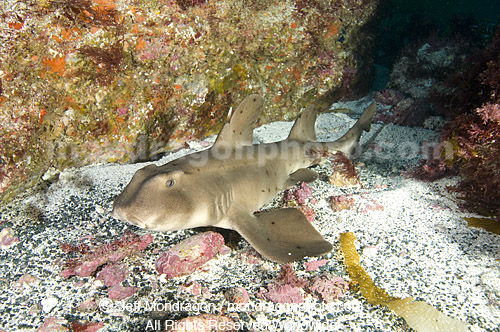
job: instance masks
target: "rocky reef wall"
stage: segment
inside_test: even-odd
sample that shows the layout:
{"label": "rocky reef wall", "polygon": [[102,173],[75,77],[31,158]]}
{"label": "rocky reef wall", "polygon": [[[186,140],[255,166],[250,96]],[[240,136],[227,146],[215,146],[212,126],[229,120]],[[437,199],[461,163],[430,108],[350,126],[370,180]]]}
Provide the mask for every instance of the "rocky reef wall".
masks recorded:
{"label": "rocky reef wall", "polygon": [[340,98],[349,98],[367,86],[371,64],[372,33],[366,26],[375,12],[377,1],[361,0],[291,0],[274,2],[261,0],[153,0],[5,0],[0,6],[3,19],[0,24],[0,193],[6,199],[37,179],[51,167],[55,169],[101,162],[130,162],[147,159],[166,150],[182,146],[186,141],[218,133],[229,109],[249,93],[260,93],[266,98],[266,110],[259,122],[294,119],[304,106],[318,100],[326,104]]}

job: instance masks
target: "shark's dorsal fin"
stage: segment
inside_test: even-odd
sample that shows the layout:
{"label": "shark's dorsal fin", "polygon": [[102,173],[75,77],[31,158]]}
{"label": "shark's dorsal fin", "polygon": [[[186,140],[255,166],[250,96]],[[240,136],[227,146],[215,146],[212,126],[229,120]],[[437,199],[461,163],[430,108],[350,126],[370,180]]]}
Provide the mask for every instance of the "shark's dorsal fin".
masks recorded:
{"label": "shark's dorsal fin", "polygon": [[306,109],[301,115],[295,122],[288,137],[288,139],[296,140],[301,141],[316,141],[315,125],[316,117],[317,113],[315,107],[313,105],[309,105]]}
{"label": "shark's dorsal fin", "polygon": [[232,114],[220,132],[214,145],[215,146],[235,147],[252,145],[253,141],[253,129],[258,117],[261,113],[263,108],[263,98],[259,95],[253,94],[246,97]]}
{"label": "shark's dorsal fin", "polygon": [[332,250],[332,245],[322,237],[322,236],[307,219],[303,213],[299,210],[294,208],[284,208],[282,209],[272,210],[259,213],[255,215],[250,215],[245,211],[233,213],[230,217],[236,230],[263,256],[273,261],[280,263],[287,263],[300,260],[307,256],[315,256],[327,253]]}
{"label": "shark's dorsal fin", "polygon": [[331,151],[337,150],[342,152],[350,158],[359,156],[360,152],[359,145],[359,141],[363,131],[370,132],[371,123],[376,112],[376,104],[373,102],[367,107],[361,116],[352,128],[345,134],[340,138],[333,142],[324,143],[325,146]]}

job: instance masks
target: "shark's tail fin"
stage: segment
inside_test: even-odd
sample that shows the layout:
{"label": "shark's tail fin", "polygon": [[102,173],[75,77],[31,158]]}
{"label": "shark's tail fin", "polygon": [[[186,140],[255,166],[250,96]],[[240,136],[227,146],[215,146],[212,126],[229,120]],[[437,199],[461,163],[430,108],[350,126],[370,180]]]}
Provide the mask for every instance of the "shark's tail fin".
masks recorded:
{"label": "shark's tail fin", "polygon": [[313,105],[309,105],[306,109],[301,115],[295,122],[289,134],[288,139],[300,141],[316,141],[315,124],[316,119],[317,115],[316,109]]}
{"label": "shark's tail fin", "polygon": [[371,123],[375,114],[376,109],[376,105],[373,101],[366,109],[362,115],[351,129],[339,139],[333,142],[324,143],[324,145],[328,151],[340,151],[347,155],[349,158],[356,157],[360,156],[359,141],[363,131],[369,132],[371,127]]}

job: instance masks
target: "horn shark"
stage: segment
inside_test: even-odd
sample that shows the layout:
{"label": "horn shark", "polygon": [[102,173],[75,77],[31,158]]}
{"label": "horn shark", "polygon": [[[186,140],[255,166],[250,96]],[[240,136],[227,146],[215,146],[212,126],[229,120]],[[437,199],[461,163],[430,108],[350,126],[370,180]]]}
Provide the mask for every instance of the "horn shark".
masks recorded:
{"label": "horn shark", "polygon": [[326,152],[341,151],[349,156],[358,153],[360,137],[364,131],[369,131],[375,111],[375,103],[370,105],[355,124],[344,136],[333,142],[317,142],[314,128],[317,113],[314,107],[308,107],[295,122],[287,139],[281,142],[253,145],[253,127],[263,108],[263,97],[253,94],[246,97],[228,119],[211,148],[176,159],[161,166],[149,165],[137,171],[130,182],[116,198],[113,204],[112,216],[143,228],[158,231],[170,231],[205,226],[212,226],[234,230],[244,238],[263,256],[278,263],[285,263],[300,260],[307,256],[318,256],[331,251],[332,247],[297,208],[285,208],[254,213],[282,190],[293,187],[298,181],[311,182],[318,178],[318,173],[308,168],[323,158]]}

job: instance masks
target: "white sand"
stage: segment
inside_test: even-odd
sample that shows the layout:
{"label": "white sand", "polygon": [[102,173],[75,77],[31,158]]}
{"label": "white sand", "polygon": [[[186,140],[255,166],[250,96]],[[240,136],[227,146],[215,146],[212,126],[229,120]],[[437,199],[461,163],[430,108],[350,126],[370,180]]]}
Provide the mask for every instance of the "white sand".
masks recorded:
{"label": "white sand", "polygon": [[[480,229],[468,228],[463,218],[472,215],[457,208],[457,200],[444,188],[457,182],[457,178],[447,178],[431,183],[420,182],[400,174],[418,163],[421,157],[421,144],[436,138],[435,132],[424,129],[375,124],[362,141],[373,140],[365,154],[359,160],[365,165],[358,168],[363,187],[341,188],[330,185],[325,181],[329,173],[328,164],[315,168],[323,176],[312,185],[317,203],[310,203],[317,213],[315,226],[336,248],[326,256],[328,263],[317,271],[306,272],[302,261],[293,264],[300,276],[311,276],[327,270],[349,278],[338,252],[338,239],[341,232],[353,231],[358,240],[361,263],[376,283],[393,296],[414,298],[425,301],[449,316],[465,322],[472,331],[497,331],[500,323],[500,237]],[[252,304],[258,304],[255,294],[277,276],[280,265],[265,261],[261,264],[250,264],[240,256],[249,246],[243,239],[238,248],[227,255],[211,261],[201,270],[189,276],[166,281],[157,274],[154,265],[159,253],[195,233],[191,230],[154,234],[155,240],[141,257],[125,260],[132,272],[124,283],[139,288],[139,293],[126,301],[111,303],[108,309],[101,308],[85,313],[74,309],[84,300],[94,298],[97,303],[107,303],[107,288],[93,278],[73,277],[67,280],[59,276],[61,265],[69,256],[60,249],[59,241],[77,244],[82,237],[91,234],[98,240],[108,243],[130,229],[139,234],[148,232],[110,218],[107,214],[114,198],[141,165],[115,165],[111,164],[65,170],[48,189],[21,198],[1,209],[2,227],[11,226],[21,242],[10,248],[0,250],[0,327],[7,331],[32,331],[39,327],[46,317],[55,316],[69,320],[105,322],[101,331],[145,331],[150,318],[165,320],[176,319],[195,314],[195,305],[213,303],[207,312],[219,314],[224,290],[233,286],[243,286],[249,291]],[[255,330],[286,331],[409,331],[405,321],[383,307],[369,305],[359,294],[350,292],[336,303],[324,305],[309,296],[304,305],[279,306],[268,303],[258,308],[249,308],[228,314],[242,322],[254,324]],[[322,114],[317,121],[318,140],[332,140],[342,135],[355,121],[348,115]],[[255,142],[269,142],[285,138],[292,124],[278,121],[255,130]],[[122,303],[136,304],[145,299],[162,303],[182,303],[192,307],[192,311],[154,312],[142,306],[123,311]],[[356,201],[355,208],[334,213],[329,207],[328,196],[350,193]],[[196,281],[206,288],[206,295],[183,294],[178,286]],[[15,281],[28,273],[40,279],[40,284],[15,289]],[[369,101],[363,100],[348,104],[359,115]],[[191,151],[183,150],[164,157],[158,165]],[[207,145],[194,142],[191,146],[199,150]],[[275,327],[281,324],[288,324],[283,328]]]}

